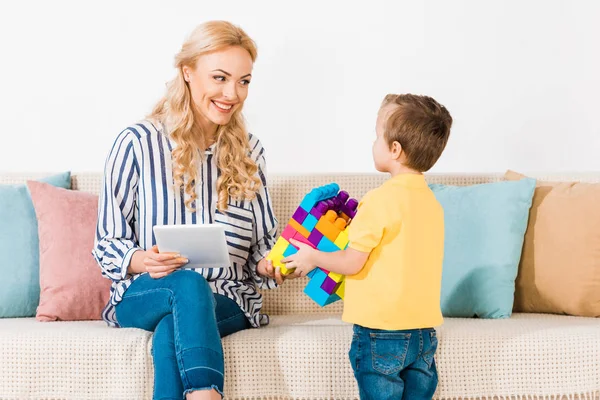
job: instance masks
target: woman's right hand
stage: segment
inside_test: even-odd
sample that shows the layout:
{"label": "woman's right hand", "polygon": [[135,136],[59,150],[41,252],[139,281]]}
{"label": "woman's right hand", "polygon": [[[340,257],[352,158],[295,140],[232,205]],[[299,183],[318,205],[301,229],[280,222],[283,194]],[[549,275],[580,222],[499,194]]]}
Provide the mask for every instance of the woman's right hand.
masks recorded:
{"label": "woman's right hand", "polygon": [[155,279],[166,276],[188,263],[189,261],[176,253],[166,253],[168,252],[159,253],[157,246],[153,246],[150,250],[144,251],[137,251],[133,254],[130,265],[130,272],[137,273],[148,272],[150,276]]}

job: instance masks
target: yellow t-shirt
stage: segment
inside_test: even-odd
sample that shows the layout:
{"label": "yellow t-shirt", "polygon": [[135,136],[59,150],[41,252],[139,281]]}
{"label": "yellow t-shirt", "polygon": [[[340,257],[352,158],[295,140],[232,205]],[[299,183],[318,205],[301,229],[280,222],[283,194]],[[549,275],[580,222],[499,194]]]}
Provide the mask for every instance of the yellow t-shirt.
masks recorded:
{"label": "yellow t-shirt", "polygon": [[440,299],[444,242],[444,224],[443,209],[428,186],[422,174],[399,174],[365,195],[361,201],[355,218],[349,226],[349,247],[362,252],[371,253],[361,272],[346,278],[343,319],[344,321],[375,329],[396,330],[428,328],[441,325],[443,321],[440,304]]}

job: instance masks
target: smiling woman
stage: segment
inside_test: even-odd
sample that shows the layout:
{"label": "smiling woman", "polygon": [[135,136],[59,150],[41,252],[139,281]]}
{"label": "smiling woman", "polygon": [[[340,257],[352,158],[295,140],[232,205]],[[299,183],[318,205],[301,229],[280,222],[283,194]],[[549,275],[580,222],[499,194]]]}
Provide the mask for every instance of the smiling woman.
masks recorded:
{"label": "smiling woman", "polygon": [[[268,316],[261,313],[262,299],[257,287],[271,289],[284,282],[279,271],[275,272],[265,258],[274,244],[277,227],[265,178],[265,152],[257,137],[248,133],[244,125],[241,111],[248,94],[253,65],[257,52],[255,44],[242,29],[224,21],[214,21],[199,25],[175,57],[176,77],[168,83],[166,92],[147,119],[125,129],[118,136],[106,161],[104,187],[100,199],[96,239],[93,253],[105,276],[112,280],[110,300],[102,315],[111,326],[140,328],[153,331],[154,399],[219,399],[223,393],[224,369],[221,337],[251,327],[258,327],[268,323]],[[153,232],[153,226],[175,224],[221,224],[225,231],[230,264],[221,268],[191,268],[179,254],[159,252]]]}
{"label": "smiling woman", "polygon": [[[184,44],[175,61],[178,74],[168,85],[167,94],[157,105],[149,118],[153,120],[164,121],[170,126],[170,136],[178,145],[173,154],[175,164],[174,177],[177,184],[182,186],[186,177],[185,191],[188,196],[185,203],[189,208],[197,197],[192,184],[198,175],[194,165],[199,156],[197,149],[206,149],[219,139],[218,165],[222,174],[217,183],[219,199],[218,208],[222,211],[226,206],[228,192],[238,197],[251,199],[260,183],[255,176],[257,166],[249,158],[247,152],[248,136],[242,118],[241,109],[247,97],[253,64],[257,55],[255,43],[240,29],[224,22],[216,21],[200,25]],[[235,163],[235,159],[243,161]]]}

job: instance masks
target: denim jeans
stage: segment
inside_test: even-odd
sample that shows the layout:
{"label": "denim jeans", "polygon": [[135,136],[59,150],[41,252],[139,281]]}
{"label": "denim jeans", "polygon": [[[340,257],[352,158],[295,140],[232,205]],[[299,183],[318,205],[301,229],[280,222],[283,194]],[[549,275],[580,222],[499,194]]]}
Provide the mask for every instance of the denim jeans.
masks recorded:
{"label": "denim jeans", "polygon": [[377,400],[392,399],[417,400],[432,399],[438,383],[438,377],[434,357],[437,347],[436,331],[432,328],[423,329],[391,331],[365,328],[354,324],[353,337],[349,356],[358,385],[361,400]]}
{"label": "denim jeans", "polygon": [[186,393],[195,390],[215,389],[222,394],[224,382],[224,361],[221,338],[225,336],[250,327],[249,322],[240,308],[234,301],[224,296],[213,293],[204,277],[193,271],[180,270],[157,280],[145,274],[135,280],[125,293],[122,300],[116,307],[116,317],[121,327],[134,327],[154,332],[152,351],[154,367],[154,390],[153,399],[184,399]]}

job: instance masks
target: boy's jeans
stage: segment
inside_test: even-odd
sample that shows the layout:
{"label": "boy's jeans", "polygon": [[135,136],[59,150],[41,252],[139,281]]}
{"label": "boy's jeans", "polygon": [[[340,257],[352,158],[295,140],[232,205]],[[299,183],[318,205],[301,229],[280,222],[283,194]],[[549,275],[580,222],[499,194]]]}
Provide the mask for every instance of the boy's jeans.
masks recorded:
{"label": "boy's jeans", "polygon": [[436,331],[432,328],[409,330],[391,331],[366,328],[358,325],[354,325],[354,332],[349,356],[358,385],[361,400],[405,399],[410,400],[432,399],[438,383],[438,377],[434,357],[437,347]]}

